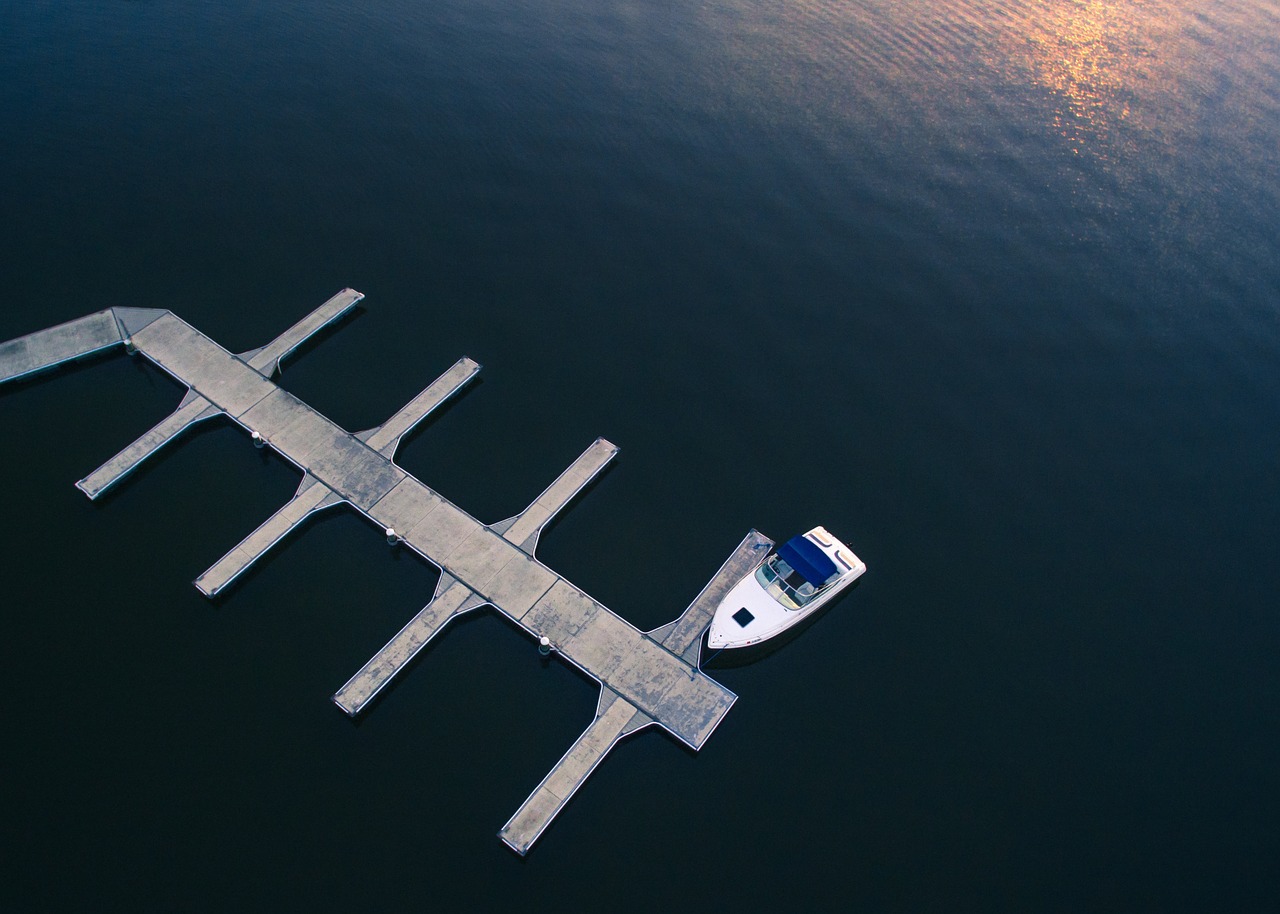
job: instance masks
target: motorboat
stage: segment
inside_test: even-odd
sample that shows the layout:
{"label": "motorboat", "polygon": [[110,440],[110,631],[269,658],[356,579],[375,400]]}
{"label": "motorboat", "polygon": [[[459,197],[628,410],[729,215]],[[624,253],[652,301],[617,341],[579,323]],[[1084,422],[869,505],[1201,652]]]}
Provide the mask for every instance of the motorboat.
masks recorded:
{"label": "motorboat", "polygon": [[731,589],[717,608],[709,627],[708,648],[714,650],[755,645],[780,634],[814,613],[863,574],[867,567],[846,545],[820,526],[795,537],[772,551]]}

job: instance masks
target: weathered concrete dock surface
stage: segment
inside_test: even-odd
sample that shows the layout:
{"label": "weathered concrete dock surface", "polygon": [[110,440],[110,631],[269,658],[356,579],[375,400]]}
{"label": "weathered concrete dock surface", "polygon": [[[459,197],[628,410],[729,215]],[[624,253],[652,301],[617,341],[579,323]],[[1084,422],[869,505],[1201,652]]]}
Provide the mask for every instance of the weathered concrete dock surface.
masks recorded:
{"label": "weathered concrete dock surface", "polygon": [[426,644],[453,618],[465,612],[487,605],[483,599],[449,575],[442,573],[432,600],[416,615],[354,676],[331,699],[351,716],[357,715]]}
{"label": "weathered concrete dock surface", "polygon": [[622,738],[654,723],[653,719],[605,686],[601,692],[594,720],[499,833],[503,841],[523,856],[603,758]]}
{"label": "weathered concrete dock surface", "polygon": [[307,473],[304,477],[294,497],[231,551],[195,580],[195,586],[207,596],[214,597],[245,571],[272,546],[281,540],[293,529],[318,511],[344,503],[341,497]]}
{"label": "weathered concrete dock surface", "polygon": [[194,582],[207,596],[218,594],[263,553],[317,511],[345,503],[442,570],[435,596],[332,699],[351,716],[359,713],[453,617],[489,605],[602,684],[597,717],[501,831],[502,839],[524,854],[608,751],[622,738],[649,724],[659,726],[695,749],[702,747],[737,697],[698,669],[701,637],[721,596],[759,560],[770,541],[752,531],[681,617],[648,634],[642,632],[537,560],[534,554],[541,531],[612,459],[618,448],[599,438],[520,515],[486,526],[396,465],[393,458],[402,436],[476,375],[478,364],[462,358],[383,425],[357,434],[347,432],[274,383],[281,361],[312,335],[344,314],[363,297],[349,288],[338,294],[271,344],[235,356],[168,311],[116,308],[0,345],[0,381],[23,376],[116,345],[128,345],[190,388],[176,412],[77,484],[92,499],[185,429],[214,416],[225,415],[298,467],[304,475],[295,497]]}
{"label": "weathered concrete dock surface", "polygon": [[598,439],[568,468],[521,514],[493,526],[507,540],[529,554],[533,554],[541,532],[560,510],[594,479],[617,454],[618,448],[604,439]]}
{"label": "weathered concrete dock surface", "polygon": [[[294,498],[212,567],[195,580],[196,587],[210,597],[218,594],[273,545],[281,540],[293,529],[318,511],[344,503],[348,500],[307,471]],[[464,357],[383,425],[356,436],[391,460],[404,435],[451,395],[463,387],[479,371],[480,365]]]}
{"label": "weathered concrete dock surface", "polygon": [[220,415],[221,411],[195,392],[189,392],[177,410],[102,466],[75,484],[90,498],[94,499],[135,469],[148,457],[164,445],[197,423]]}

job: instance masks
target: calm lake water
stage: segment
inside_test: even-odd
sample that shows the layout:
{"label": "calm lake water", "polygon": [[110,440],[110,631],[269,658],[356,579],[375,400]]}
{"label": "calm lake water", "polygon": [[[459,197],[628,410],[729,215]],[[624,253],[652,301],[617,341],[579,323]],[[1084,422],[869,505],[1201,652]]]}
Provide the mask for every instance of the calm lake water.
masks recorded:
{"label": "calm lake water", "polygon": [[596,689],[493,614],[455,624],[357,726],[327,700],[429,597],[436,576],[351,512],[318,519],[215,604],[189,583],[292,494],[298,474],[226,422],[193,433],[97,504],[71,485],[172,410],[183,391],[160,372],[120,354],[0,390],[6,703],[0,905],[7,910],[798,910],[1276,910],[1280,851],[1280,561],[1280,6],[1273,0],[794,0],[284,3],[18,2],[0,12],[0,241],[7,290],[0,341],[112,305],[170,308],[235,352],[261,345],[345,285],[365,291],[364,311],[285,368],[283,385],[352,431],[378,424],[464,353],[486,365],[481,382],[404,446],[401,464],[487,523],[519,512],[598,434],[623,447],[615,466],[544,537],[539,557],[643,629],[677,616],[751,526],[780,539],[822,522],[869,563],[862,584],[788,646],[748,664],[722,654],[710,671],[742,697],[700,754],[650,730],[615,751],[523,862],[494,835],[591,718]]}

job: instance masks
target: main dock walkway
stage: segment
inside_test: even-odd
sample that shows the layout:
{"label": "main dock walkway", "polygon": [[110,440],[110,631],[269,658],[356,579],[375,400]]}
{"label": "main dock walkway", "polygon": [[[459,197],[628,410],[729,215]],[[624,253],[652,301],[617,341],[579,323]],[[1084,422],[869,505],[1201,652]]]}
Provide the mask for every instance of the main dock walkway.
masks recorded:
{"label": "main dock walkway", "polygon": [[453,617],[489,605],[602,685],[599,706],[593,722],[500,832],[500,837],[523,855],[604,756],[622,738],[648,725],[660,726],[694,749],[702,747],[737,697],[698,669],[701,637],[718,602],[736,580],[758,563],[771,541],[752,531],[682,616],[653,632],[643,633],[534,557],[541,530],[611,461],[618,448],[599,438],[520,515],[490,526],[480,522],[395,464],[394,457],[402,436],[474,377],[480,365],[462,358],[383,425],[353,435],[274,383],[281,361],[316,332],[348,312],[363,296],[349,288],[338,294],[270,345],[235,356],[170,312],[127,308],[113,309],[0,345],[0,381],[19,377],[120,344],[137,351],[190,388],[176,412],[77,484],[92,499],[125,476],[155,451],[198,422],[223,414],[247,430],[257,445],[269,445],[301,470],[302,479],[295,497],[194,582],[205,595],[216,596],[272,546],[317,511],[345,503],[376,524],[391,541],[402,543],[442,570],[434,596],[332,699],[354,717]]}

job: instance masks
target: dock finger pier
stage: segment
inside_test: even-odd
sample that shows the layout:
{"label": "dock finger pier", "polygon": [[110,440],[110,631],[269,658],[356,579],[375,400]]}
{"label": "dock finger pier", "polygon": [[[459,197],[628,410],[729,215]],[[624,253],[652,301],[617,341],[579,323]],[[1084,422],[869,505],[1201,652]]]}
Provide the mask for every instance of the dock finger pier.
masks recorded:
{"label": "dock finger pier", "polygon": [[498,833],[516,853],[524,855],[605,756],[621,739],[646,727],[659,726],[695,750],[704,745],[737,697],[699,670],[702,636],[721,597],[762,557],[772,541],[750,531],[687,609],[672,622],[648,633],[639,630],[538,560],[535,552],[542,529],[616,456],[616,446],[598,438],[520,514],[496,524],[483,524],[395,464],[400,439],[478,374],[479,364],[461,358],[381,426],[356,433],[346,431],[275,383],[282,362],[311,336],[349,312],[364,296],[350,289],[340,292],[274,341],[256,350],[234,355],[166,309],[111,308],[0,345],[0,383],[19,379],[117,346],[147,359],[189,388],[175,412],[76,484],[91,499],[97,498],[169,442],[197,423],[223,415],[244,429],[256,446],[273,448],[302,472],[295,496],[194,581],[205,595],[215,597],[276,543],[315,512],[345,505],[369,520],[390,542],[403,544],[441,570],[436,590],[424,607],[333,695],[332,702],[353,718],[455,617],[487,605],[523,629],[546,652],[553,652],[600,684],[595,718]]}

